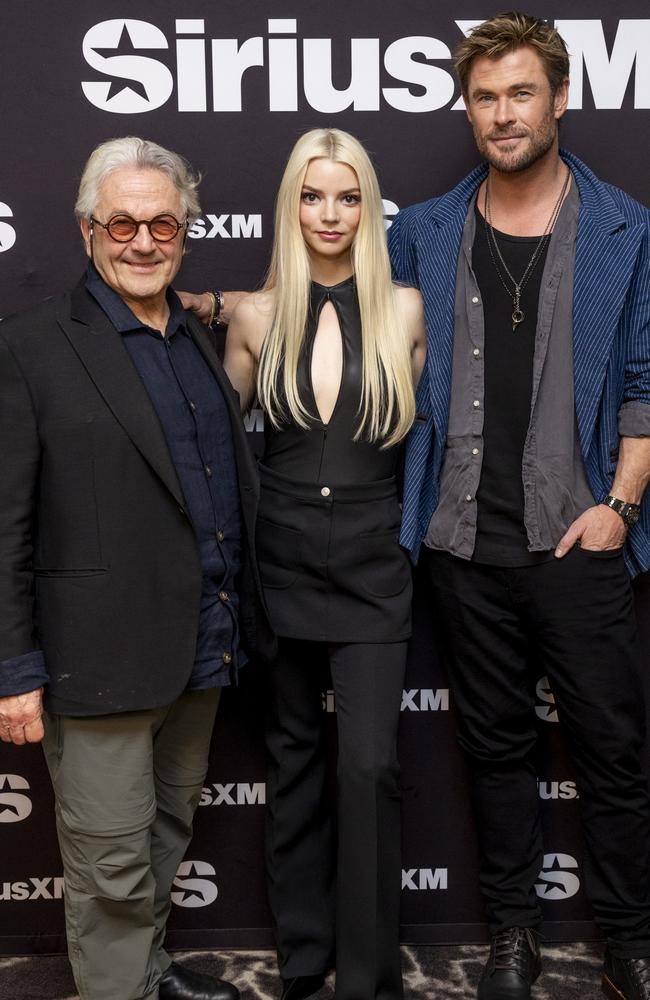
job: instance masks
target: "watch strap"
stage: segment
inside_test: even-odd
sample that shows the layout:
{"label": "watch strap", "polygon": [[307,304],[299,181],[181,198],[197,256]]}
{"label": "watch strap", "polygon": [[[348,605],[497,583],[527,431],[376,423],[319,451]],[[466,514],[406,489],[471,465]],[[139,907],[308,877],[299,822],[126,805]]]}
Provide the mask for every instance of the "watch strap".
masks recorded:
{"label": "watch strap", "polygon": [[608,494],[601,503],[607,506],[619,514],[627,526],[631,527],[636,524],[639,519],[641,509],[640,505],[623,500]]}

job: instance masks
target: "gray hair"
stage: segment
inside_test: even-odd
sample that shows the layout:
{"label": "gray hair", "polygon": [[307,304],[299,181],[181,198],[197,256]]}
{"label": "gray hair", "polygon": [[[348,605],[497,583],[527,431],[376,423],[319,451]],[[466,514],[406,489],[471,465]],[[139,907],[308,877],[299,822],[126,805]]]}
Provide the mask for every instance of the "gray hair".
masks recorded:
{"label": "gray hair", "polygon": [[99,199],[100,188],[110,174],[116,170],[129,168],[157,170],[167,175],[180,194],[184,211],[191,225],[201,213],[197,190],[201,177],[182,156],[151,141],[137,137],[129,136],[104,142],[94,149],[85,166],[81,179],[75,209],[77,219],[91,219]]}

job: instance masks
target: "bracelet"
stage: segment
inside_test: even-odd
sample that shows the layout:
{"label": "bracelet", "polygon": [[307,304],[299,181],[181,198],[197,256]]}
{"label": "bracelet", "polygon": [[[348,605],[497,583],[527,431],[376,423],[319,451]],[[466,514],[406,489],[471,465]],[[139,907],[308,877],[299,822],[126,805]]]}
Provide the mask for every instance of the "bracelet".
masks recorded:
{"label": "bracelet", "polygon": [[212,306],[208,326],[212,328],[219,325],[219,318],[225,307],[225,301],[223,292],[219,290],[208,292],[212,297]]}
{"label": "bracelet", "polygon": [[211,328],[213,325],[217,308],[217,303],[215,293],[209,290],[207,294],[211,297],[211,308],[209,318],[207,322],[207,326]]}

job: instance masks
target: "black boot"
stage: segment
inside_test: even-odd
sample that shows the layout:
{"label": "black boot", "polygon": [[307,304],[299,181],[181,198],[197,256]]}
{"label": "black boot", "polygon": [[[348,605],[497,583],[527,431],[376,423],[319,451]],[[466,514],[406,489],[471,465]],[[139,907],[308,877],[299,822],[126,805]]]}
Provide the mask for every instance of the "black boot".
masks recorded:
{"label": "black boot", "polygon": [[539,934],[530,928],[513,927],[499,932],[493,937],[489,957],[480,980],[477,994],[478,1000],[529,1000],[531,987],[540,974],[541,962],[539,947]]}
{"label": "black boot", "polygon": [[602,984],[605,995],[616,1000],[650,1000],[650,957],[640,957],[622,958],[614,955],[607,949],[605,955],[605,961]]}
{"label": "black boot", "polygon": [[159,1000],[240,1000],[240,994],[237,988],[231,984],[208,975],[190,970],[173,961],[158,982]]}

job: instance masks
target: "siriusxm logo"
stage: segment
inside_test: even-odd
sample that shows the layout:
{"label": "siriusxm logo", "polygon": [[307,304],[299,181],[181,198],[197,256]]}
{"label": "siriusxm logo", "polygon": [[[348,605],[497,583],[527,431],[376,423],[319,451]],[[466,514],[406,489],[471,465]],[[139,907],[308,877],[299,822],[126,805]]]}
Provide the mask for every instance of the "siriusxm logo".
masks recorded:
{"label": "siriusxm logo", "polygon": [[558,714],[555,705],[555,699],[549,683],[548,678],[544,676],[540,678],[536,686],[536,694],[539,701],[535,708],[535,712],[540,719],[547,722],[558,723]]}
{"label": "siriusxm logo", "polygon": [[[16,230],[12,225],[4,221],[0,221],[0,253],[10,250],[14,245],[16,241]],[[3,202],[0,202],[0,220],[7,218],[13,218],[13,213],[10,207]]]}
{"label": "siriusxm logo", "polygon": [[25,819],[32,813],[32,802],[29,796],[24,793],[30,789],[28,781],[21,776],[13,774],[0,774],[0,823],[14,823]]}
{"label": "siriusxm logo", "polygon": [[[449,689],[403,689],[401,711],[421,712],[438,711],[449,711]],[[323,693],[323,706],[325,712],[332,713],[336,711],[336,699],[334,690],[329,690]]]}
{"label": "siriusxm logo", "polygon": [[[117,114],[147,113],[165,105],[175,93],[178,112],[241,112],[244,108],[244,82],[251,76],[263,77],[267,96],[265,102],[271,112],[296,112],[303,101],[315,111],[331,115],[349,109],[374,112],[384,105],[405,113],[426,113],[449,106],[455,111],[463,108],[451,68],[451,45],[425,34],[397,38],[383,49],[379,38],[351,38],[342,43],[350,66],[348,84],[339,88],[333,82],[333,38],[299,37],[298,18],[267,18],[262,33],[248,39],[207,37],[204,18],[176,18],[173,31],[136,18],[114,18],[91,25],[82,42],[83,57],[95,76],[80,83],[85,97],[99,110]],[[572,85],[569,108],[581,108],[587,78],[596,109],[621,108],[630,79],[634,79],[634,108],[650,108],[650,19],[620,19],[610,55],[600,19],[557,19],[555,23],[570,51]],[[452,46],[483,18],[453,21]],[[382,73],[391,79],[391,85],[381,86]]]}
{"label": "siriusxm logo", "polygon": [[405,689],[402,696],[401,711],[421,712],[434,711],[449,711],[449,689]]}
{"label": "siriusxm logo", "polygon": [[[180,906],[190,908],[208,906],[217,899],[218,890],[214,880],[215,870],[210,864],[200,861],[184,861],[180,866],[173,883],[172,902]],[[0,883],[0,901],[16,901],[61,900],[64,895],[64,877],[32,878],[21,881]]]}
{"label": "siriusxm logo", "polygon": [[180,866],[174,880],[171,895],[172,903],[185,908],[197,908],[211,905],[217,899],[218,889],[214,881],[215,870],[209,863],[201,861],[183,861]]}
{"label": "siriusxm logo", "polygon": [[205,218],[198,218],[188,232],[188,237],[194,239],[217,239],[262,238],[262,216],[258,214],[247,215],[239,214],[206,214]]}
{"label": "siriusxm logo", "polygon": [[415,891],[440,890],[447,890],[448,886],[448,868],[414,868],[412,869],[402,869],[402,890]]}
{"label": "siriusxm logo", "polygon": [[580,798],[579,796],[575,782],[570,780],[560,781],[546,781],[538,780],[538,790],[540,799],[545,800],[568,800]]}
{"label": "siriusxm logo", "polygon": [[580,888],[580,880],[574,872],[579,867],[576,859],[567,854],[544,854],[543,866],[535,886],[536,893],[540,898],[550,900],[563,900],[576,895]]}
{"label": "siriusxm logo", "polygon": [[208,787],[203,788],[199,806],[218,805],[236,806],[247,805],[264,805],[266,801],[266,787],[264,782],[257,783],[231,783],[225,784],[215,783]]}
{"label": "siriusxm logo", "polygon": [[0,883],[0,901],[21,901],[54,900],[62,899],[64,894],[64,878],[60,877],[31,878],[21,881]]}

